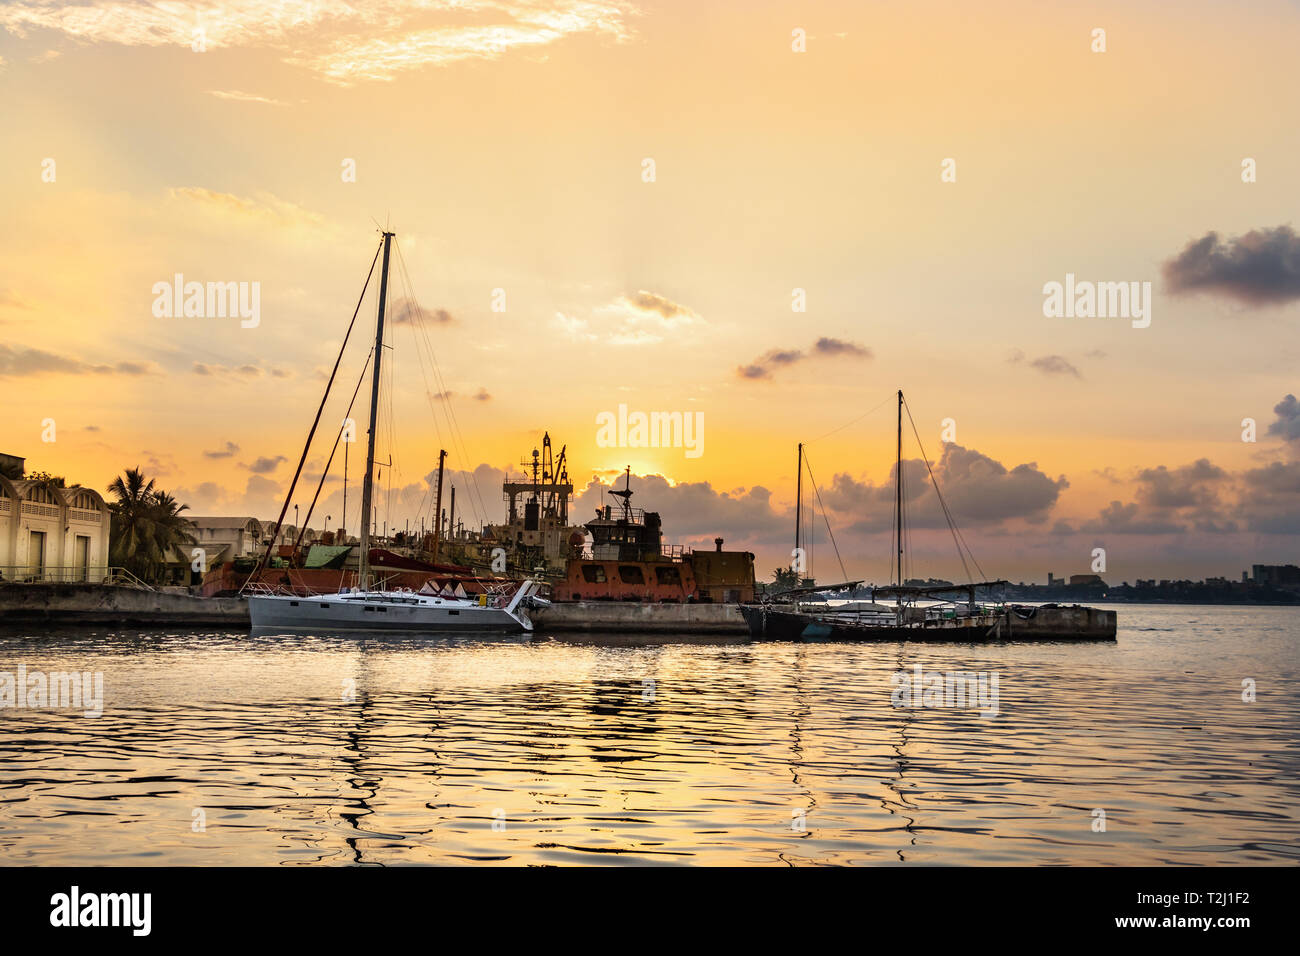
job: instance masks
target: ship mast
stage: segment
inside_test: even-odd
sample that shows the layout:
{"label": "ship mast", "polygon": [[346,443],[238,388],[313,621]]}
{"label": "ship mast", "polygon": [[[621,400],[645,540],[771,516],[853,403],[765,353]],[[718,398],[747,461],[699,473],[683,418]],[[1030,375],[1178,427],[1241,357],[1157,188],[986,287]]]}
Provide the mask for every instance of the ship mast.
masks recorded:
{"label": "ship mast", "polygon": [[372,383],[366,463],[362,488],[359,570],[360,585],[363,589],[368,586],[371,519],[377,416],[379,400],[381,359],[383,352],[383,336],[391,243],[394,233],[385,231],[383,235],[383,261],[378,306],[372,375]]}
{"label": "ship mast", "polygon": [[438,562],[440,549],[443,512],[441,507],[443,487],[445,459],[447,454],[445,450],[440,449],[438,463],[436,501],[434,515],[435,521],[432,552],[434,564]]}
{"label": "ship mast", "polygon": [[902,435],[903,393],[899,388],[898,393],[898,417],[896,471],[896,495],[895,526],[897,535],[898,561],[897,576],[897,585],[901,587],[904,583],[903,572],[904,548],[902,507],[903,495],[902,485],[903,479],[901,449]]}
{"label": "ship mast", "polygon": [[802,513],[801,496],[802,460],[803,443],[798,443],[797,473],[796,510],[795,543],[795,552],[794,559],[800,563],[801,569],[797,573],[801,576],[796,578],[795,586],[802,584],[802,578],[803,562],[799,553],[801,534],[801,517]]}

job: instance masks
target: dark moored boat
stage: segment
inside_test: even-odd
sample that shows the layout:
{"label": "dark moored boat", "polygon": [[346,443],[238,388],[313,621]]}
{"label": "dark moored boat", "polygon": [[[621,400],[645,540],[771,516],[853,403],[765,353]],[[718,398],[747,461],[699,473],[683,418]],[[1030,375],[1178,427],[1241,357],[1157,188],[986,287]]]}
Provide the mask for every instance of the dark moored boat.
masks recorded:
{"label": "dark moored boat", "polygon": [[[928,641],[965,642],[1008,640],[1114,640],[1116,636],[1116,612],[1080,606],[1045,605],[1040,607],[999,604],[984,607],[976,602],[977,589],[991,589],[1006,585],[1007,581],[981,581],[962,585],[912,586],[904,583],[904,544],[908,537],[903,486],[902,421],[905,403],[901,389],[898,393],[898,453],[895,472],[894,548],[891,544],[891,573],[897,571],[896,585],[872,589],[870,602],[851,602],[841,605],[801,600],[817,592],[843,591],[861,585],[861,580],[829,586],[796,588],[759,603],[740,606],[753,639],[784,641]],[[795,555],[801,555],[800,530],[802,507],[803,447],[800,443],[796,512]],[[930,477],[963,562],[962,550],[964,544],[932,472]],[[967,600],[959,602],[942,597],[964,591]],[[893,597],[893,605],[875,604],[877,597]],[[921,600],[935,602],[923,606]]]}

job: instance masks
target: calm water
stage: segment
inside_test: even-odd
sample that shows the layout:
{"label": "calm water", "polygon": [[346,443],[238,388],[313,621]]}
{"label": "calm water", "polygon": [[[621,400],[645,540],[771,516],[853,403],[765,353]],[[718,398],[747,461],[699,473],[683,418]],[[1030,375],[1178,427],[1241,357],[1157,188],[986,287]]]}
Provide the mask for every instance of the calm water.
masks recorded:
{"label": "calm water", "polygon": [[[0,671],[102,671],[105,712],[95,719],[67,710],[0,709],[0,862],[11,864],[759,864],[1288,864],[1300,860],[1298,610],[1121,606],[1118,644],[993,646],[740,644],[631,646],[532,641],[431,644],[408,640],[250,638],[245,634],[78,631],[0,635]],[[920,663],[925,671],[996,671],[999,713],[989,718],[965,708],[898,708],[891,703],[891,673]],[[1245,678],[1258,682],[1255,703],[1241,701]],[[1094,831],[1097,809],[1105,810],[1105,832]]]}

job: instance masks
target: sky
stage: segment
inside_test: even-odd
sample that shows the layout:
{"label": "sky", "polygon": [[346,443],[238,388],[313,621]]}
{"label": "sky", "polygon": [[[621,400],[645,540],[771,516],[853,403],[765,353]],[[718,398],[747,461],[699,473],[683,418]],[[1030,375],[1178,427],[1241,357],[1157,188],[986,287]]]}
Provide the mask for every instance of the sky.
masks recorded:
{"label": "sky", "polygon": [[[276,516],[385,226],[397,235],[379,448],[380,522],[399,528],[429,513],[429,476],[446,447],[466,522],[503,520],[499,483],[549,433],[579,491],[573,513],[585,519],[628,465],[637,506],[661,512],[669,542],[754,550],[762,578],[791,559],[797,444],[804,441],[816,488],[812,572],[822,580],[842,574],[887,579],[898,388],[904,390],[922,447],[983,574],[1018,581],[1092,571],[1103,548],[1106,580],[1239,575],[1253,563],[1300,563],[1300,238],[1294,231],[1300,186],[1300,89],[1294,64],[1300,4],[1260,3],[720,3],[516,0],[172,3],[19,1],[0,4],[0,87],[5,145],[0,155],[0,452],[98,489],[136,465],[200,514]],[[965,578],[908,427],[906,457],[916,575]],[[680,412],[704,423],[698,448],[609,447],[596,423],[619,410]],[[304,511],[372,341],[377,298],[371,282],[308,464]],[[187,314],[157,300],[174,277],[258,289],[256,318]],[[1046,315],[1050,286],[1070,282],[1138,283],[1128,313]],[[343,492],[334,468],[312,525],[339,525]],[[349,528],[357,528],[360,443],[349,448]]]}

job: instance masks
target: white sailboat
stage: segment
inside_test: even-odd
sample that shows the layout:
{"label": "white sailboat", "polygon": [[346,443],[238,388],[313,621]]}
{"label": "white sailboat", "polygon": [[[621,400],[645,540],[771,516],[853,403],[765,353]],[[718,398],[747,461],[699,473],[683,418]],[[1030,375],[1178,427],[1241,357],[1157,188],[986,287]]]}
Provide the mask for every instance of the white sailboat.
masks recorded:
{"label": "white sailboat", "polygon": [[537,582],[529,580],[523,583],[503,605],[483,594],[486,600],[436,596],[414,591],[354,590],[332,594],[313,596],[250,594],[248,600],[254,630],[265,632],[320,633],[338,631],[445,634],[531,632],[534,627],[527,610],[536,603]]}
{"label": "white sailboat", "polygon": [[281,593],[258,583],[245,587],[254,632],[322,633],[336,631],[384,632],[438,636],[470,633],[531,632],[534,626],[527,611],[550,603],[539,597],[540,582],[525,580],[510,594],[501,591],[474,596],[437,592],[427,587],[421,591],[371,589],[365,586],[369,581],[370,522],[377,423],[391,244],[394,233],[383,232],[383,260],[373,356],[367,458],[362,491],[358,581],[364,586],[324,595]]}

